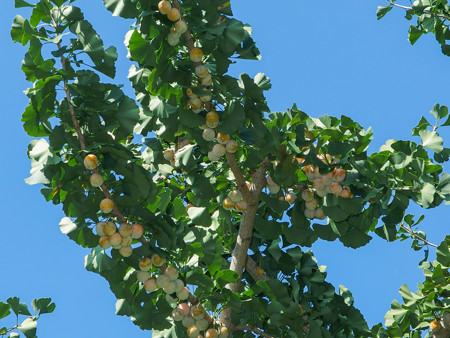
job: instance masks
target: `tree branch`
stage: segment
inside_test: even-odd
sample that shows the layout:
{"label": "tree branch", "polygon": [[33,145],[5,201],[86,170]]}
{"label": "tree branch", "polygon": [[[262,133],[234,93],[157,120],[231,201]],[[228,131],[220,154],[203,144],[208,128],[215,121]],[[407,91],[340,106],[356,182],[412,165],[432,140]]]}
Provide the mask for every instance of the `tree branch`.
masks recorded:
{"label": "tree branch", "polygon": [[404,229],[410,234],[414,237],[428,245],[432,246],[436,248],[437,248],[437,245],[433,244],[434,243],[429,242],[417,234],[410,228],[406,226],[402,223],[399,225]]}
{"label": "tree branch", "polygon": [[256,333],[263,337],[269,338],[273,338],[272,336],[259,329],[254,326],[238,325],[240,326],[235,326],[233,330],[231,331],[251,331]]}
{"label": "tree branch", "polygon": [[262,275],[258,275],[257,271],[258,269],[259,268],[257,263],[249,256],[247,258],[247,262],[245,267],[247,272],[251,275],[255,282],[261,281],[267,281],[270,279],[269,278],[265,273]]}
{"label": "tree branch", "polygon": [[244,201],[245,200],[249,205],[251,201],[251,195],[246,183],[245,184],[245,179],[240,168],[239,167],[236,162],[235,156],[232,154],[227,152],[226,154],[227,162],[236,180],[238,190],[242,193]]}

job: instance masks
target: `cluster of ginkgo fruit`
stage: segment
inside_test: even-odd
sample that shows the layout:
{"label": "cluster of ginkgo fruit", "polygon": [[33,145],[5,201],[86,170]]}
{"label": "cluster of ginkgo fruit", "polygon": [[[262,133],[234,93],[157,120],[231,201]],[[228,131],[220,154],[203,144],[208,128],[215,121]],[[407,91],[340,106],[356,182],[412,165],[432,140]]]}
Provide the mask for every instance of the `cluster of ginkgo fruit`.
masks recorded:
{"label": "cluster of ginkgo fruit", "polygon": [[[319,167],[312,165],[307,165],[302,167],[302,169],[308,179],[313,184],[309,185],[307,184],[302,190],[301,197],[305,204],[305,208],[304,215],[308,218],[312,219],[316,218],[322,220],[326,218],[326,216],[323,210],[319,205],[323,197],[329,194],[348,199],[354,197],[349,187],[342,184],[346,177],[345,169],[337,168],[332,169],[334,170],[323,175],[319,171]],[[275,183],[271,177],[267,175],[268,188],[271,194],[278,194],[281,189],[279,185]],[[287,193],[279,199],[283,199],[290,204],[294,204],[297,199],[297,195],[294,193],[292,188],[289,188]],[[329,160],[329,156],[317,156],[325,162],[325,157]],[[304,159],[296,159],[299,164],[303,164]],[[333,164],[340,162],[338,158],[332,160]]]}
{"label": "cluster of ginkgo fruit", "polygon": [[[219,125],[219,115],[216,111],[211,103],[212,98],[211,91],[207,88],[213,85],[213,81],[212,76],[203,61],[203,49],[196,47],[192,47],[189,52],[189,56],[194,65],[194,71],[198,81],[200,95],[195,94],[197,86],[187,88],[186,92],[190,109],[197,114],[202,112],[206,109],[205,123],[201,127],[203,130],[202,137],[209,142],[215,139],[218,141],[212,146],[208,152],[208,158],[212,161],[218,161],[226,152],[233,153],[238,150],[238,143],[230,138],[230,135],[220,133],[216,133],[216,129]],[[179,41],[179,36],[187,31],[187,25],[178,9],[172,7],[171,3],[167,0],[163,0],[158,3],[158,8],[161,13],[167,15],[170,21],[177,21],[171,32],[168,36],[168,43],[175,46]],[[168,161],[173,161],[175,155],[172,149],[164,151],[164,156]]]}
{"label": "cluster of ginkgo fruit", "polygon": [[223,208],[227,210],[231,210],[235,209],[236,211],[243,212],[247,210],[248,206],[247,202],[243,199],[243,197],[242,193],[238,190],[234,190],[229,193],[229,195],[222,202],[222,204]]}
{"label": "cluster of ginkgo fruit", "polygon": [[[100,236],[99,240],[99,244],[103,249],[107,249],[111,247],[118,250],[123,257],[130,257],[133,251],[131,245],[133,239],[138,239],[142,237],[144,232],[142,225],[135,223],[136,224],[123,223],[117,228],[116,224],[110,220],[105,222],[98,222],[95,227],[97,235]],[[97,172],[98,164],[99,164],[97,156],[93,154],[87,154],[84,159],[84,166],[89,170],[93,171],[89,179],[90,183],[93,187],[101,187],[103,184],[103,176]],[[111,213],[114,209],[115,205],[113,200],[109,198],[105,198],[100,203],[100,209],[102,213],[107,214]]]}

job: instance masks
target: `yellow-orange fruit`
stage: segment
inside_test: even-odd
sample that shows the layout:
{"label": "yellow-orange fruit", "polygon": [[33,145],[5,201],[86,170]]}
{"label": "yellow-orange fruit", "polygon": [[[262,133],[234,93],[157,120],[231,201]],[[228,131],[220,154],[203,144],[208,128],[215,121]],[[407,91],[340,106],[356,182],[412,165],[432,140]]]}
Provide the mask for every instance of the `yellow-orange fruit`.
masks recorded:
{"label": "yellow-orange fruit", "polygon": [[107,222],[103,224],[103,231],[105,235],[110,236],[115,233],[117,229],[115,224],[112,222]]}
{"label": "yellow-orange fruit", "polygon": [[435,331],[437,331],[440,327],[440,325],[438,321],[435,320],[431,322],[429,326],[430,328],[430,330]]}
{"label": "yellow-orange fruit", "polygon": [[99,244],[103,249],[107,249],[111,247],[111,244],[109,240],[109,236],[101,236],[99,240]]}
{"label": "yellow-orange fruit", "polygon": [[183,311],[184,315],[189,315],[190,313],[190,306],[186,303],[179,303],[177,307],[179,309]]}
{"label": "yellow-orange fruit", "polygon": [[319,168],[312,165],[308,165],[302,168],[302,169],[309,180],[312,181],[317,178],[318,178],[319,174]]}
{"label": "yellow-orange fruit", "polygon": [[213,153],[212,149],[211,151],[209,151],[207,155],[210,161],[214,162],[219,160],[221,158],[217,156]]}
{"label": "yellow-orange fruit", "polygon": [[181,290],[176,292],[177,297],[181,300],[185,300],[188,299],[190,293],[188,288],[184,286]]}
{"label": "yellow-orange fruit", "polygon": [[168,44],[171,46],[176,46],[179,42],[180,36],[177,34],[170,33],[167,37]]}
{"label": "yellow-orange fruit", "polygon": [[102,213],[110,213],[114,208],[114,203],[111,199],[105,198],[100,203],[100,209]]}
{"label": "yellow-orange fruit", "polygon": [[207,102],[211,101],[212,97],[212,95],[208,94],[204,95],[199,98],[203,101],[201,102]]}
{"label": "yellow-orange fruit", "polygon": [[211,123],[217,122],[219,120],[219,116],[216,111],[211,111],[207,113],[205,117],[206,123],[210,122]]}
{"label": "yellow-orange fruit", "polygon": [[172,317],[174,320],[175,321],[180,321],[184,318],[184,314],[182,310],[177,308],[175,308],[172,312]]}
{"label": "yellow-orange fruit", "polygon": [[345,179],[345,172],[344,170],[339,168],[335,168],[332,174],[334,181],[339,182],[339,183],[344,181]]}
{"label": "yellow-orange fruit", "polygon": [[257,275],[260,276],[264,275],[265,272],[264,269],[260,268],[258,268],[256,272]]}
{"label": "yellow-orange fruit", "polygon": [[226,143],[226,151],[230,153],[235,153],[238,149],[239,148],[237,142],[234,140],[230,140],[230,141]]}
{"label": "yellow-orange fruit", "polygon": [[325,185],[321,178],[316,178],[315,180],[314,178],[313,184],[313,188],[317,190],[323,190],[325,189]]}
{"label": "yellow-orange fruit", "polygon": [[206,66],[202,64],[195,67],[195,73],[199,78],[203,78],[207,76],[209,73],[209,72]]}
{"label": "yellow-orange fruit", "polygon": [[142,225],[135,223],[137,224],[133,224],[132,227],[131,237],[135,239],[138,239],[142,237],[144,232]]}
{"label": "yellow-orange fruit", "polygon": [[177,269],[174,267],[170,266],[166,268],[165,274],[168,276],[171,281],[175,281],[178,277],[179,273]]}
{"label": "yellow-orange fruit", "polygon": [[89,154],[85,156],[84,161],[84,165],[86,168],[87,169],[92,170],[98,167],[98,159],[96,155],[92,154]]}
{"label": "yellow-orange fruit", "polygon": [[203,51],[199,48],[193,48],[190,52],[190,57],[193,62],[201,62],[201,61],[203,57]]}
{"label": "yellow-orange fruit", "polygon": [[132,242],[132,237],[130,236],[125,236],[127,237],[123,237],[122,241],[122,245],[123,247],[130,246],[131,246]]}
{"label": "yellow-orange fruit", "polygon": [[132,230],[132,226],[130,224],[126,223],[121,223],[121,225],[119,227],[119,233],[124,237],[126,237],[131,236]]}
{"label": "yellow-orange fruit", "polygon": [[247,210],[248,206],[247,202],[244,201],[246,200],[242,200],[238,202],[235,205],[235,209],[241,212],[243,212]]}
{"label": "yellow-orange fruit", "polygon": [[285,201],[289,203],[290,204],[291,204],[295,203],[296,199],[296,195],[292,193],[287,193],[285,196]]}
{"label": "yellow-orange fruit", "polygon": [[172,8],[167,15],[168,19],[171,21],[178,21],[180,19],[181,15],[178,9],[174,8]]}
{"label": "yellow-orange fruit", "polygon": [[200,330],[198,331],[203,331],[207,329],[209,325],[208,320],[205,318],[203,318],[196,321],[195,326]]}
{"label": "yellow-orange fruit", "polygon": [[311,201],[314,197],[314,191],[311,190],[311,189],[307,189],[302,192],[302,199],[305,201]]}
{"label": "yellow-orange fruit", "polygon": [[171,282],[167,285],[167,286],[163,288],[163,289],[165,293],[170,294],[174,293],[176,288],[175,283]]}
{"label": "yellow-orange fruit", "polygon": [[106,223],[107,222],[98,222],[95,227],[97,235],[102,236],[106,235],[105,234],[103,228]]}
{"label": "yellow-orange fruit", "polygon": [[186,314],[182,321],[182,325],[187,328],[188,328],[194,325],[195,324],[195,320],[190,314]]}
{"label": "yellow-orange fruit", "polygon": [[122,246],[119,250],[119,252],[122,256],[126,258],[126,257],[130,257],[131,256],[133,251],[131,247],[129,246]]}
{"label": "yellow-orange fruit", "polygon": [[236,203],[232,201],[230,197],[228,197],[223,200],[222,204],[224,208],[224,209],[228,210],[232,210],[234,208],[235,204]]}
{"label": "yellow-orange fruit", "polygon": [[116,232],[110,236],[109,239],[110,242],[113,247],[117,249],[120,248],[122,241],[122,236],[117,232]]}
{"label": "yellow-orange fruit", "polygon": [[163,156],[165,160],[170,161],[174,159],[174,151],[170,149],[169,149],[165,151],[164,150]]}
{"label": "yellow-orange fruit", "polygon": [[343,187],[341,194],[340,192],[340,197],[345,198],[351,198],[353,195],[348,187]]}
{"label": "yellow-orange fruit", "polygon": [[145,283],[151,276],[149,272],[147,271],[137,271],[136,274],[137,280],[143,283]]}
{"label": "yellow-orange fruit", "polygon": [[96,187],[100,187],[103,183],[104,182],[103,177],[101,174],[97,173],[93,173],[90,177],[89,179],[91,186]]}
{"label": "yellow-orange fruit", "polygon": [[230,135],[226,134],[218,133],[217,136],[217,141],[221,144],[226,144],[230,139]]}
{"label": "yellow-orange fruit", "polygon": [[206,86],[211,86],[213,82],[213,80],[211,74],[207,74],[206,76],[200,79],[200,81],[201,85]]}
{"label": "yellow-orange fruit", "polygon": [[193,305],[191,308],[191,315],[194,319],[198,320],[204,318],[205,314],[205,311],[201,304],[197,305]]}
{"label": "yellow-orange fruit", "polygon": [[219,338],[227,338],[229,335],[229,331],[227,327],[225,326],[221,326],[218,331],[219,331]]}
{"label": "yellow-orange fruit", "polygon": [[214,130],[210,128],[207,128],[203,130],[202,135],[203,139],[208,142],[214,139],[215,135],[215,131]]}
{"label": "yellow-orange fruit", "polygon": [[214,329],[210,328],[212,329],[208,329],[205,333],[205,338],[218,338],[219,336],[218,332]]}
{"label": "yellow-orange fruit", "polygon": [[220,144],[215,144],[212,149],[213,154],[219,158],[226,154],[226,149],[224,145]]}
{"label": "yellow-orange fruit", "polygon": [[140,270],[144,271],[148,271],[150,270],[152,266],[152,262],[150,258],[146,257],[143,257],[139,262],[139,266]]}
{"label": "yellow-orange fruit", "polygon": [[164,258],[160,257],[157,253],[153,254],[151,258],[152,264],[158,267],[162,265],[163,265],[164,261]]}
{"label": "yellow-orange fruit", "polygon": [[306,209],[314,210],[317,207],[318,203],[316,199],[311,199],[313,200],[307,201],[306,200],[305,205]]}
{"label": "yellow-orange fruit", "polygon": [[166,15],[171,11],[172,7],[169,1],[163,0],[158,3],[158,9],[160,12],[161,13]]}
{"label": "yellow-orange fruit", "polygon": [[192,326],[190,326],[187,330],[187,334],[189,338],[197,338],[199,334],[199,332],[198,328],[194,325]]}
{"label": "yellow-orange fruit", "polygon": [[187,96],[190,98],[195,98],[199,96],[197,95],[193,92],[192,88],[187,88],[186,91]]}
{"label": "yellow-orange fruit", "polygon": [[189,105],[192,110],[195,110],[201,108],[203,103],[199,97],[194,97],[196,98],[190,98],[189,101]]}
{"label": "yellow-orange fruit", "polygon": [[330,192],[335,195],[338,196],[342,193],[343,189],[343,188],[340,183],[336,182],[332,182],[334,183],[330,184]]}

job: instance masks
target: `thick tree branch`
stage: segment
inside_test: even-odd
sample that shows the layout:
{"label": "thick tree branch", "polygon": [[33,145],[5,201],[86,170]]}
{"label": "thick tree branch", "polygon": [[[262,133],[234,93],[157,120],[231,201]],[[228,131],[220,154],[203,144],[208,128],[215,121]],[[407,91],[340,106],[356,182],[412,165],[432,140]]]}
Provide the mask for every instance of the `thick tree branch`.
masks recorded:
{"label": "thick tree branch", "polygon": [[423,238],[413,231],[412,230],[412,229],[406,226],[402,223],[399,225],[414,237],[426,244],[437,248],[437,245],[433,244],[434,243],[429,242]]}
{"label": "thick tree branch", "polygon": [[235,157],[233,154],[227,152],[226,154],[227,162],[236,180],[238,190],[242,193],[244,201],[245,200],[249,205],[251,201],[251,199],[250,192],[245,182],[246,181],[239,166],[237,165]]}
{"label": "thick tree branch", "polygon": [[265,273],[261,275],[258,275],[257,271],[259,267],[257,263],[249,256],[247,258],[247,262],[245,267],[247,272],[251,275],[255,282],[262,281],[260,280],[265,281],[269,280],[269,278]]}
{"label": "thick tree branch", "polygon": [[255,327],[256,326],[250,326],[240,325],[234,327],[233,331],[251,331],[258,334],[263,337],[269,338],[273,338],[274,337],[270,335]]}

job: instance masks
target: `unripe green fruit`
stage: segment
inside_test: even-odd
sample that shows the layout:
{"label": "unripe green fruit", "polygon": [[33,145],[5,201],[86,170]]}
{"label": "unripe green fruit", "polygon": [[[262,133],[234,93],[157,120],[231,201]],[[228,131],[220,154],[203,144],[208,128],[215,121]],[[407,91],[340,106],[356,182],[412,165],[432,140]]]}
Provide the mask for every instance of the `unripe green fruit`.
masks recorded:
{"label": "unripe green fruit", "polygon": [[179,42],[180,38],[179,35],[175,34],[169,33],[167,37],[168,44],[171,46],[176,46]]}
{"label": "unripe green fruit", "polygon": [[107,222],[98,222],[96,225],[95,229],[97,234],[97,235],[102,236],[106,235],[105,234],[103,228],[106,223]]}
{"label": "unripe green fruit", "polygon": [[196,328],[197,327],[199,331],[203,331],[207,329],[209,325],[208,321],[204,318],[203,319],[197,320],[195,324]]}
{"label": "unripe green fruit", "polygon": [[184,34],[188,29],[188,27],[185,21],[181,20],[180,20],[176,22],[174,26],[175,30],[180,34]]}
{"label": "unripe green fruit", "polygon": [[165,293],[170,294],[174,293],[176,288],[176,286],[174,282],[169,282],[169,284],[165,287],[163,289]]}
{"label": "unripe green fruit", "polygon": [[326,214],[325,216],[324,212],[322,208],[318,208],[316,209],[315,210],[315,218],[320,219],[318,220],[322,220],[326,218]]}
{"label": "unripe green fruit", "polygon": [[181,300],[185,300],[188,299],[190,293],[188,288],[187,287],[183,287],[182,291],[176,292],[177,297]]}
{"label": "unripe green fruit", "polygon": [[126,223],[121,223],[121,225],[119,227],[119,233],[124,237],[126,237],[131,236],[132,232],[132,226],[130,224]]}
{"label": "unripe green fruit", "polygon": [[210,161],[214,162],[219,160],[221,158],[217,156],[211,151],[208,152],[208,157]]}
{"label": "unripe green fruit", "polygon": [[183,289],[185,285],[183,281],[179,279],[177,279],[173,282],[175,283],[175,288],[176,286],[175,292],[181,292]]}
{"label": "unripe green fruit", "polygon": [[119,250],[119,252],[122,256],[126,258],[126,257],[130,257],[131,256],[133,251],[131,247],[129,246],[122,246]]}
{"label": "unripe green fruit", "polygon": [[176,280],[178,277],[179,273],[177,269],[174,267],[170,266],[166,269],[165,273],[169,278],[172,281]]}
{"label": "unripe green fruit", "polygon": [[322,190],[317,190],[316,193],[319,197],[324,197],[328,194],[327,189],[320,189]]}
{"label": "unripe green fruit", "polygon": [[156,280],[152,278],[149,278],[144,284],[144,289],[148,292],[150,293],[156,290],[157,286]]}
{"label": "unripe green fruit", "polygon": [[304,213],[305,217],[312,219],[315,218],[315,210],[317,209],[305,209]]}
{"label": "unripe green fruit", "polygon": [[231,200],[232,201],[236,203],[243,199],[242,193],[238,190],[234,190],[230,192],[229,196]]}
{"label": "unripe green fruit", "polygon": [[210,128],[207,128],[203,130],[202,135],[203,139],[208,142],[214,139],[215,135],[215,131],[214,130]]}
{"label": "unripe green fruit", "polygon": [[217,127],[219,125],[219,121],[212,122],[208,121],[207,120],[206,125],[209,128],[213,128],[213,129]]}
{"label": "unripe green fruit", "polygon": [[281,189],[279,185],[273,184],[275,185],[269,185],[268,188],[271,194],[278,194],[278,193],[280,190]]}
{"label": "unripe green fruit", "polygon": [[212,151],[214,154],[215,155],[220,158],[221,157],[226,154],[226,149],[224,145],[220,144],[215,144],[213,147]]}
{"label": "unripe green fruit", "polygon": [[175,321],[182,321],[184,317],[185,316],[183,311],[181,309],[175,308],[172,312],[172,317],[174,320]]}
{"label": "unripe green fruit", "polygon": [[177,298],[172,296],[171,294],[167,293],[166,292],[166,297],[165,295],[166,301],[170,304],[177,303],[178,301],[178,299]]}
{"label": "unripe green fruit", "polygon": [[103,184],[104,180],[103,181],[103,176],[98,173],[93,173],[90,177],[89,179],[91,186],[95,187],[99,187]]}
{"label": "unripe green fruit", "polygon": [[305,205],[306,209],[315,210],[318,204],[318,203],[316,199],[312,199],[312,200],[305,202]]}
{"label": "unripe green fruit", "polygon": [[195,323],[195,319],[189,314],[185,314],[185,316],[182,321],[182,325],[187,328],[193,326]]}
{"label": "unripe green fruit", "polygon": [[157,283],[158,287],[163,288],[167,287],[170,283],[170,281],[169,277],[163,274],[162,274],[157,277]]}
{"label": "unripe green fruit", "polygon": [[137,271],[136,276],[137,276],[137,280],[144,283],[148,280],[149,280],[151,276],[149,272],[147,271]]}

